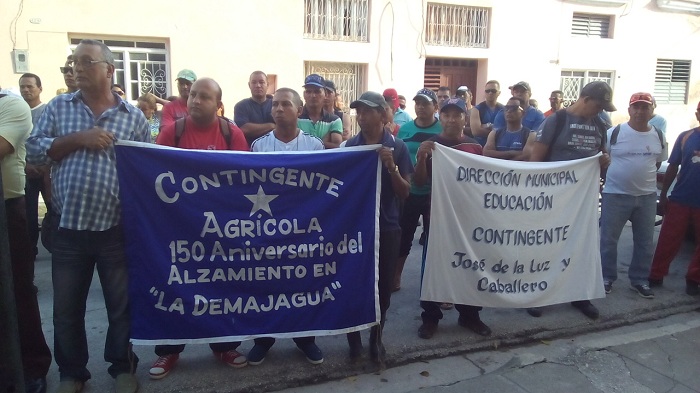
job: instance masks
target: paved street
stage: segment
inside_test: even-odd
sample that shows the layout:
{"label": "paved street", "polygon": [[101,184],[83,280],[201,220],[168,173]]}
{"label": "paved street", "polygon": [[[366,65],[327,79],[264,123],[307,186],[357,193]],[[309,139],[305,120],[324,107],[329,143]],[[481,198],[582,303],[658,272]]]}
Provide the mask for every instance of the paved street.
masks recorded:
{"label": "paved street", "polygon": [[[308,363],[290,340],[279,340],[262,365],[240,369],[228,368],[214,359],[207,345],[189,345],[183,353],[177,366],[167,378],[159,381],[148,380],[148,369],[155,358],[152,345],[134,348],[141,360],[137,372],[142,392],[260,392],[294,388],[294,392],[341,390],[341,384],[326,389],[310,386],[333,380],[347,380],[365,383],[352,391],[373,391],[369,387],[390,389],[381,391],[404,392],[417,390],[422,386],[431,386],[432,391],[471,391],[538,392],[536,383],[561,381],[572,385],[544,391],[609,392],[681,392],[700,391],[697,375],[697,363],[648,355],[640,350],[660,343],[670,353],[677,348],[696,348],[688,354],[698,354],[699,333],[696,314],[686,322],[664,318],[694,312],[700,305],[700,298],[684,294],[684,275],[693,246],[687,242],[671,267],[671,274],[653,300],[643,299],[627,287],[626,268],[631,252],[631,229],[626,227],[621,240],[620,270],[624,270],[609,297],[592,301],[602,311],[600,320],[591,321],[568,304],[547,307],[542,318],[531,318],[524,310],[504,309],[484,309],[482,319],[494,330],[491,337],[480,337],[458,326],[456,310],[448,311],[433,339],[424,341],[416,336],[421,312],[418,302],[419,272],[419,249],[416,243],[407,263],[401,292],[394,293],[385,331],[388,370],[375,376],[376,368],[367,355],[354,364],[349,361],[345,336],[319,337],[317,342],[324,352],[325,362],[317,367]],[[93,377],[86,385],[85,392],[113,392],[113,380],[108,376],[102,354],[107,323],[100,287],[96,276],[88,298],[86,322],[91,358],[88,366]],[[37,264],[36,277],[45,331],[49,345],[53,349],[52,302],[50,271],[50,257],[43,249]],[[590,339],[591,344],[585,344],[586,334],[608,331],[629,325],[635,331],[647,331],[650,336],[628,342],[620,339],[606,344],[595,338]],[[614,375],[606,365],[615,366],[622,374],[627,368],[634,378],[606,380],[605,375]],[[49,373],[49,392],[58,385],[58,371],[54,363]],[[685,324],[689,328],[653,333],[659,329]],[[523,349],[526,344],[552,342],[534,349]],[[685,375],[681,365],[695,366],[695,371]],[[252,342],[244,342],[240,349],[245,354],[252,346]],[[492,390],[486,390],[480,381],[493,381]],[[410,386],[399,384],[406,378],[417,382]],[[625,383],[637,383],[650,390],[638,389]],[[408,367],[409,374],[401,374],[401,366]],[[625,337],[616,330],[612,337]],[[363,339],[366,347],[368,335],[364,332]],[[419,374],[427,370],[429,378]],[[650,321],[650,325],[635,325]],[[644,371],[645,367],[657,372]],[[578,337],[572,341],[566,337]]]}

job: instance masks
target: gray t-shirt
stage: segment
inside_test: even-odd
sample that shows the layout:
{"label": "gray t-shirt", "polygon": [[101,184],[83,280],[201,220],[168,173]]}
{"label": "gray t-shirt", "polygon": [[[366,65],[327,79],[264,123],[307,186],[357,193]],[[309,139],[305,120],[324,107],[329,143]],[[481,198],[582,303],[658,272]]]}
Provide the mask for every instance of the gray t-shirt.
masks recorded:
{"label": "gray t-shirt", "polygon": [[589,157],[598,153],[601,149],[603,139],[600,131],[593,119],[587,119],[567,113],[564,126],[555,142],[553,141],[556,127],[556,115],[554,114],[546,118],[537,132],[536,140],[552,147],[550,157],[548,161],[565,161]]}
{"label": "gray t-shirt", "polygon": [[40,104],[33,108],[31,108],[31,113],[32,121],[33,125],[37,125],[36,124],[44,111],[46,107],[45,103],[40,103]]}

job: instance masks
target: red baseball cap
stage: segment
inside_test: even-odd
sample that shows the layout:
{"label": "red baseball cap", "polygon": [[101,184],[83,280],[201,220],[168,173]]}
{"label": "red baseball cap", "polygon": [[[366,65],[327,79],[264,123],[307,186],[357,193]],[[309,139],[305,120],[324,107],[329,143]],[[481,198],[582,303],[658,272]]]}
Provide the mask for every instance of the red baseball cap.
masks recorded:
{"label": "red baseball cap", "polygon": [[634,93],[631,97],[628,105],[632,105],[638,102],[641,102],[646,103],[651,105],[655,104],[652,96],[650,93],[642,92],[637,92],[639,93]]}
{"label": "red baseball cap", "polygon": [[393,105],[394,109],[399,107],[399,103],[398,94],[396,90],[392,88],[388,88],[386,89],[385,89],[382,95],[384,96],[387,101],[391,101]]}

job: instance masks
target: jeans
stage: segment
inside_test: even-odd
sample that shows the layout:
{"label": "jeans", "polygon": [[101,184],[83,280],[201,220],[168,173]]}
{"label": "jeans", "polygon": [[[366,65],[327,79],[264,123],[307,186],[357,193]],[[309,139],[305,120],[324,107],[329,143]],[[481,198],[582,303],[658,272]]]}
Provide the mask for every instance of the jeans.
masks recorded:
{"label": "jeans", "polygon": [[80,231],[61,228],[54,234],[52,261],[52,277],[54,289],[54,326],[55,358],[58,365],[61,380],[77,380],[84,381],[92,377],[87,369],[88,353],[85,324],[86,301],[94,271],[96,266],[100,280],[109,322],[104,350],[104,360],[112,365],[107,370],[112,377],[125,373],[133,373],[139,360],[132,351],[129,341],[130,329],[129,299],[128,292],[128,273],[122,228],[116,226],[106,231]]}
{"label": "jeans", "polygon": [[[12,274],[19,332],[19,337],[24,377],[31,379],[46,377],[51,363],[51,353],[44,336],[39,306],[33,283],[35,255],[32,249],[27,228],[26,210],[23,196],[6,200],[5,205],[7,217],[7,231],[9,240]],[[0,369],[3,368],[4,353],[0,357]]]}
{"label": "jeans", "polygon": [[695,232],[695,249],[686,274],[686,279],[696,283],[700,283],[700,209],[679,203],[668,201],[654,256],[649,278],[654,279],[663,279],[668,273],[670,264],[678,252],[685,238],[689,225],[693,225]]}
{"label": "jeans", "polygon": [[430,204],[431,198],[430,194],[424,195],[410,194],[404,201],[400,219],[401,235],[399,253],[399,257],[405,257],[409,255],[417,227],[419,218],[423,215],[423,223],[424,231],[427,233],[429,229],[430,219]]}
{"label": "jeans", "polygon": [[602,193],[602,201],[600,247],[603,279],[612,282],[617,279],[618,240],[627,221],[631,221],[633,234],[633,253],[628,272],[628,276],[632,285],[647,284],[654,250],[654,230],[656,210],[656,193],[639,196],[620,194]]}

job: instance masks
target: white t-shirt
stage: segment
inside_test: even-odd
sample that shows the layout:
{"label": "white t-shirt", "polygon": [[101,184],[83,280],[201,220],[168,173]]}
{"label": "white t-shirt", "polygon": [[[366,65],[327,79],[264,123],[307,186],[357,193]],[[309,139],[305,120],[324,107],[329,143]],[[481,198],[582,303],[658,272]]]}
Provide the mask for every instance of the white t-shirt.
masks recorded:
{"label": "white t-shirt", "polygon": [[31,111],[28,105],[22,98],[9,95],[0,99],[0,136],[4,139],[14,148],[14,152],[7,155],[0,162],[4,196],[5,200],[22,196],[24,195],[25,180],[25,161],[26,151],[25,142],[29,135],[32,129]]}
{"label": "white t-shirt", "polygon": [[322,140],[316,137],[299,130],[299,133],[296,138],[286,143],[281,141],[274,136],[274,129],[266,134],[256,139],[251,145],[251,152],[272,152],[276,151],[280,152],[299,151],[304,151],[323,150],[324,146]]}
{"label": "white t-shirt", "polygon": [[615,144],[610,146],[610,140],[614,127],[607,130],[607,148],[611,158],[611,163],[607,171],[604,193],[622,194],[638,196],[656,193],[656,163],[667,159],[668,153],[668,147],[664,136],[663,149],[657,133],[653,128],[646,132],[640,132],[631,128],[628,123],[620,124],[620,130]]}

